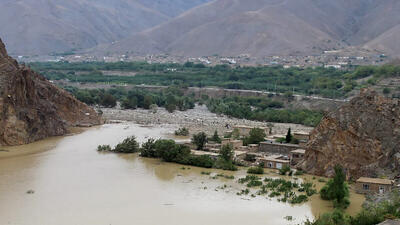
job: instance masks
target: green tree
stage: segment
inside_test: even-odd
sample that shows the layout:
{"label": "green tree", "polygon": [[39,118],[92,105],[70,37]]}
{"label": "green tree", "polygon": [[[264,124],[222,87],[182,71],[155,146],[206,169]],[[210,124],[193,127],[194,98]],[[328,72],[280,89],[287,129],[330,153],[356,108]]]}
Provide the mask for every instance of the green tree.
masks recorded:
{"label": "green tree", "polygon": [[286,143],[290,143],[291,142],[293,137],[291,133],[291,128],[289,128],[285,139],[286,141]]}
{"label": "green tree", "polygon": [[227,145],[223,145],[219,153],[220,158],[221,158],[226,161],[232,161],[234,156],[234,153],[232,144],[225,144]]}
{"label": "green tree", "polygon": [[210,140],[216,143],[221,143],[221,139],[218,134],[217,130],[215,130],[214,134]]}
{"label": "green tree", "polygon": [[249,132],[249,136],[246,138],[245,139],[245,143],[246,145],[251,144],[258,144],[263,141],[265,140],[266,135],[264,130],[259,128],[254,128]]}
{"label": "green tree", "polygon": [[143,103],[143,108],[146,109],[150,109],[150,107],[153,103],[153,100],[151,96],[150,95],[146,95],[144,98]]}
{"label": "green tree", "polygon": [[116,102],[116,98],[111,95],[107,93],[108,94],[105,94],[101,100],[100,104],[105,107],[110,108],[111,108],[115,107],[117,103]]}
{"label": "green tree", "polygon": [[197,150],[203,150],[203,149],[205,145],[208,141],[207,136],[204,132],[200,132],[200,133],[193,135],[192,139],[192,143],[196,145],[197,146]]}
{"label": "green tree", "polygon": [[155,140],[151,138],[144,143],[143,143],[141,148],[140,149],[140,156],[144,157],[148,157],[153,158],[157,157],[156,147]]}
{"label": "green tree", "polygon": [[122,102],[121,104],[122,108],[127,109],[136,109],[138,104],[138,102],[136,97],[133,97],[129,98],[125,98]]}
{"label": "green tree", "polygon": [[349,191],[347,186],[345,182],[346,178],[343,170],[341,166],[340,165],[336,165],[334,169],[335,173],[335,174],[334,178],[329,180],[325,186],[320,190],[320,195],[322,199],[327,200],[333,200],[334,202],[335,207],[340,208],[346,208],[349,204],[349,202],[347,198],[349,195]]}
{"label": "green tree", "polygon": [[139,151],[139,145],[137,141],[135,136],[131,136],[131,137],[126,138],[123,142],[118,144],[112,151],[119,153],[135,153]]}
{"label": "green tree", "polygon": [[383,89],[383,94],[387,95],[391,93],[391,89],[386,87]]}

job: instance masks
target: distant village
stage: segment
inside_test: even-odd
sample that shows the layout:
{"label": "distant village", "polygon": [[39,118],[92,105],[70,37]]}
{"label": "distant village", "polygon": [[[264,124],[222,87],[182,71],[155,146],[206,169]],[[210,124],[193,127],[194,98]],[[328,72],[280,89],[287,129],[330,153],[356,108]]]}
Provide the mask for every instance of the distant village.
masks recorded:
{"label": "distant village", "polygon": [[356,65],[379,65],[390,61],[391,57],[379,52],[370,52],[372,51],[345,49],[347,50],[327,50],[318,55],[312,55],[304,56],[298,55],[278,56],[280,55],[273,56],[255,57],[248,54],[243,54],[231,57],[215,55],[211,56],[197,57],[174,56],[166,54],[144,55],[126,54],[101,56],[86,54],[77,54],[73,52],[61,54],[55,54],[47,56],[16,56],[20,62],[26,62],[43,61],[56,62],[62,61],[69,62],[123,62],[144,61],[150,63],[183,63],[188,62],[199,63],[211,66],[222,64],[228,64],[233,66],[238,65],[257,66],[261,65],[268,66],[281,65],[286,68],[297,67],[320,67],[340,69],[344,69]]}

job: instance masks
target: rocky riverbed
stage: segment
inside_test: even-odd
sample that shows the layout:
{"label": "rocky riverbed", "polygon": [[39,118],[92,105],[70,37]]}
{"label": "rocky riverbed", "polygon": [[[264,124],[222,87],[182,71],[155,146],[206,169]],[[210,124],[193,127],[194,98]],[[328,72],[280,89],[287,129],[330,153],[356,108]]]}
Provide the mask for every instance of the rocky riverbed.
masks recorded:
{"label": "rocky riverbed", "polygon": [[[173,126],[177,128],[182,127],[189,128],[191,134],[203,131],[211,135],[216,129],[221,135],[236,125],[242,125],[258,127],[267,127],[268,123],[232,118],[212,113],[208,110],[206,106],[201,106],[197,105],[195,108],[183,112],[181,111],[176,111],[172,113],[167,112],[164,108],[158,108],[156,113],[146,110],[141,109],[131,110],[123,110],[116,108],[111,109],[107,108],[102,108],[103,114],[103,118],[109,122],[120,121],[131,121],[139,124],[146,125]],[[270,123],[273,124],[272,133],[275,134],[285,134],[290,127],[294,132],[299,131],[310,131],[314,128],[296,124],[276,123]]]}

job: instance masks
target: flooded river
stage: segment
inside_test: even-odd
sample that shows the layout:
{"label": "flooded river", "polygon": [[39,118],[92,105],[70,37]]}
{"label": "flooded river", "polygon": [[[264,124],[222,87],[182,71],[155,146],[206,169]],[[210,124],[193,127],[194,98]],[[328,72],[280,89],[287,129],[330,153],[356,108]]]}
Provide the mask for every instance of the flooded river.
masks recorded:
{"label": "flooded river", "polygon": [[[307,218],[312,219],[322,213],[332,209],[331,203],[320,200],[316,194],[308,203],[294,206],[261,196],[255,198],[235,195],[243,187],[237,183],[237,178],[245,176],[245,171],[229,172],[191,167],[161,162],[155,159],[140,158],[136,154],[124,155],[98,153],[95,148],[101,144],[113,145],[134,134],[140,142],[149,137],[158,138],[168,136],[171,130],[166,128],[149,128],[127,123],[107,125],[89,129],[76,135],[59,138],[52,138],[25,146],[1,148],[0,155],[0,225],[159,225],[188,225],[221,224],[240,225],[247,224],[258,225],[299,224]],[[207,175],[201,175],[202,170],[214,173],[222,173],[235,176],[235,180],[212,179]],[[353,214],[360,209],[364,197],[352,194],[352,204],[348,211]],[[293,221],[286,220],[285,216],[293,216]],[[223,190],[217,188],[225,184],[227,188]],[[27,190],[33,190],[34,194],[27,194]],[[275,176],[270,170],[267,176]],[[312,180],[308,175],[302,178]]]}

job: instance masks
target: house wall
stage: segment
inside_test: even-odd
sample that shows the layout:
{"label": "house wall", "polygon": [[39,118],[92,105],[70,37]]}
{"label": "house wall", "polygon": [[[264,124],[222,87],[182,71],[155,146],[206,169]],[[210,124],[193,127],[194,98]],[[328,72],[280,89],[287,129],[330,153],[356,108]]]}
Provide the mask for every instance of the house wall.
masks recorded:
{"label": "house wall", "polygon": [[234,150],[240,150],[241,148],[242,145],[243,147],[243,141],[241,140],[237,140],[223,139],[221,143],[222,146],[229,144],[232,144]]}
{"label": "house wall", "polygon": [[[262,159],[259,161],[264,163],[264,168],[280,169],[278,168],[278,164],[282,165],[281,166],[281,168],[285,166],[285,165],[288,166],[289,166],[289,162],[284,163],[282,162],[276,162],[272,160],[264,159]],[[271,167],[268,165],[271,164]]]}
{"label": "house wall", "polygon": [[259,147],[259,151],[264,152],[272,153],[277,154],[289,155],[291,151],[301,148],[300,147],[299,145],[285,144],[265,142],[261,142]]}
{"label": "house wall", "polygon": [[[357,182],[356,185],[356,192],[362,194],[368,194],[379,193],[379,187],[383,187],[385,188],[384,192],[390,192],[392,187],[392,185],[377,184],[373,183],[369,183]],[[365,184],[369,185],[369,189],[368,190],[364,190],[363,185]]]}
{"label": "house wall", "polygon": [[291,161],[291,165],[295,165],[299,162],[304,158],[304,154],[295,153],[291,153],[290,157]]}

